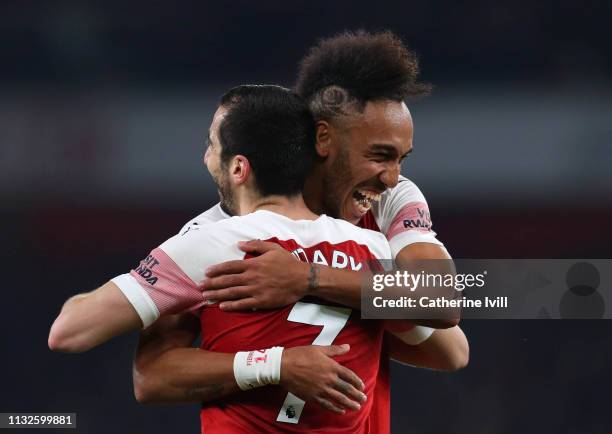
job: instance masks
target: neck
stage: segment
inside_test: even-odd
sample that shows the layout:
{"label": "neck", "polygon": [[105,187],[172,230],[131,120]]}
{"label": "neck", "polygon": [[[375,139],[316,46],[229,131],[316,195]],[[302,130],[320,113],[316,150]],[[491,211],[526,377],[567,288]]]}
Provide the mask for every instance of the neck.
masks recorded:
{"label": "neck", "polygon": [[316,165],[311,172],[305,183],[303,194],[304,201],[310,210],[317,214],[321,214],[325,213],[322,201],[323,193],[323,185],[324,179],[322,167],[320,165]]}
{"label": "neck", "polygon": [[301,194],[291,196],[269,196],[255,199],[240,207],[240,214],[243,215],[259,210],[266,210],[280,214],[292,219],[297,220],[305,219],[308,220],[314,220],[319,217],[307,207]]}

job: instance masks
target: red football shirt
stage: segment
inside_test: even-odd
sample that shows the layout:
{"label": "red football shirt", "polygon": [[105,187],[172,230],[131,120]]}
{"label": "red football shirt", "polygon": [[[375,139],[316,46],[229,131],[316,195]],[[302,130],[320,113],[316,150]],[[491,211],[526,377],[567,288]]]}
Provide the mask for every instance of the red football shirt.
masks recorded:
{"label": "red football shirt", "polygon": [[[215,305],[205,306],[201,314],[202,338],[201,348],[221,352],[232,352],[280,346],[289,347],[314,344],[323,345],[348,343],[352,346],[348,354],[335,358],[339,363],[355,372],[365,383],[364,392],[369,398],[359,411],[348,411],[343,415],[336,415],[311,402],[306,403],[279,387],[270,386],[241,393],[218,404],[206,404],[201,411],[202,433],[302,433],[307,432],[346,433],[373,433],[370,423],[370,410],[375,400],[383,333],[381,321],[361,320],[359,312],[312,297],[281,309],[252,312],[223,312]],[[331,263],[335,252],[341,252],[363,264],[374,257],[367,248],[350,241],[334,244],[323,242],[307,247],[301,246],[293,240],[279,240],[275,238],[268,241],[276,242],[309,263],[323,259]]]}

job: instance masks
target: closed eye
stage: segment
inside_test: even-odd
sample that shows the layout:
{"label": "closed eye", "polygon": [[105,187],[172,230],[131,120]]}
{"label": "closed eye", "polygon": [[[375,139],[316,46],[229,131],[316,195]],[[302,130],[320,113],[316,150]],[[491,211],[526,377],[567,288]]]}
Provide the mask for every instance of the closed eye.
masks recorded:
{"label": "closed eye", "polygon": [[[390,161],[396,160],[397,157],[395,155],[391,155],[386,153],[377,153],[373,154],[372,159],[377,162],[381,162]],[[399,157],[398,164],[400,164],[407,158],[409,153],[407,153]]]}
{"label": "closed eye", "polygon": [[375,153],[377,154],[373,154],[373,159],[376,161],[381,162],[388,161],[393,159],[393,156],[390,155],[385,153]]}
{"label": "closed eye", "polygon": [[391,162],[393,161],[399,164],[404,160],[406,156],[412,152],[413,148],[411,147],[409,151],[404,154],[400,156],[397,147],[389,145],[381,144],[372,145],[369,151],[369,158],[377,162]]}
{"label": "closed eye", "polygon": [[400,157],[400,164],[412,153],[414,148],[410,148],[410,150]]}

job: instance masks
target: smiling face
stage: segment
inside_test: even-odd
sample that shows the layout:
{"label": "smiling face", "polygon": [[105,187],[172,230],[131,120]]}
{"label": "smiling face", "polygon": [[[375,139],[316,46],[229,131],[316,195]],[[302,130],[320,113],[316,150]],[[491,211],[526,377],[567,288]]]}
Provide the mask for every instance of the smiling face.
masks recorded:
{"label": "smiling face", "polygon": [[372,201],[380,200],[380,194],[387,189],[397,185],[401,162],[412,150],[413,126],[410,113],[404,102],[385,101],[367,102],[363,112],[344,116],[328,126],[330,139],[329,152],[324,162],[323,178],[324,183],[323,204],[326,212],[333,217],[341,218],[355,224],[371,209]]}

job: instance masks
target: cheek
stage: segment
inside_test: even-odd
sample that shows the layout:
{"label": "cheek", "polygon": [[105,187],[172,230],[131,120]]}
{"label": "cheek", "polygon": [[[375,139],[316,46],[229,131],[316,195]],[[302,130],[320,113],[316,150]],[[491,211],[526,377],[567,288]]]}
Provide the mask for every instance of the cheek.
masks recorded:
{"label": "cheek", "polygon": [[384,165],[385,164],[369,160],[363,160],[356,163],[355,170],[354,172],[358,182],[362,182],[375,177],[383,170]]}
{"label": "cheek", "polygon": [[333,183],[336,189],[337,190],[350,187],[349,185],[352,181],[352,172],[350,162],[345,159],[337,159],[331,166],[329,172],[330,177],[333,181]]}
{"label": "cheek", "polygon": [[203,157],[203,161],[205,165],[208,165],[208,161],[210,157],[211,150],[210,146],[207,148]]}
{"label": "cheek", "polygon": [[210,161],[209,165],[210,164],[211,173],[218,178],[220,178],[222,174],[222,173],[219,166],[214,158]]}

